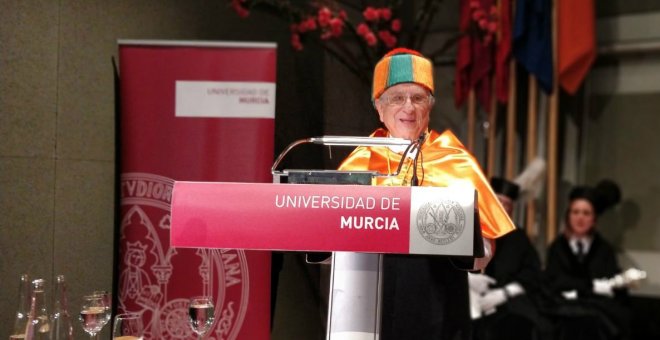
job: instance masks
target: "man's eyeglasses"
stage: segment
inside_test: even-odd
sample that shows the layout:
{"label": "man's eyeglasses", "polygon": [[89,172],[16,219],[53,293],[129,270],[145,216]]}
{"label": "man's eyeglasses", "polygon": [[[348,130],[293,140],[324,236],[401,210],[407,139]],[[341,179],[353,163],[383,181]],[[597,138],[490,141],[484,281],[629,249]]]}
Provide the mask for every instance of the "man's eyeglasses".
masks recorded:
{"label": "man's eyeglasses", "polygon": [[411,104],[415,106],[424,106],[432,103],[433,96],[429,94],[409,94],[411,95],[393,93],[395,94],[385,95],[387,96],[381,96],[380,100],[389,105],[394,106],[403,106],[410,97]]}

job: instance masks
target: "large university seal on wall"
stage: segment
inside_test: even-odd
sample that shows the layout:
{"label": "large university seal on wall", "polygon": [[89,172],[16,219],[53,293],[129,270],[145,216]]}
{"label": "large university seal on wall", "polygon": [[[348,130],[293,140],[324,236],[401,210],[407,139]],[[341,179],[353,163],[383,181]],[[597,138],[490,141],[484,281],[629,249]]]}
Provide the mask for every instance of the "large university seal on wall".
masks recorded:
{"label": "large university seal on wall", "polygon": [[170,205],[174,180],[165,177],[144,173],[123,173],[121,180],[121,243],[119,256],[120,276],[118,286],[119,312],[132,312],[141,314],[145,328],[145,339],[189,339],[194,336],[187,322],[189,297],[200,295],[212,295],[215,306],[215,321],[212,329],[207,334],[208,339],[235,339],[244,320],[248,304],[249,276],[246,256],[243,250],[197,249],[175,249],[169,247]]}
{"label": "large university seal on wall", "polygon": [[419,232],[425,240],[433,244],[440,245],[446,245],[451,243],[458,239],[463,232],[466,220],[464,211],[459,203],[449,200],[442,200],[437,205],[429,202],[425,203],[418,211],[416,218],[416,224]]}

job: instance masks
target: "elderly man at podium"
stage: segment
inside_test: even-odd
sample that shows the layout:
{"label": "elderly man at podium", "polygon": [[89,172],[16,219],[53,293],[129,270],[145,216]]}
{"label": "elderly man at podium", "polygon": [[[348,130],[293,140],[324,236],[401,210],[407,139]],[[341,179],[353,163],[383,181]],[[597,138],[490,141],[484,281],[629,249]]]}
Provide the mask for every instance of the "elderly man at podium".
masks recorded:
{"label": "elderly man at podium", "polygon": [[394,137],[417,141],[420,146],[404,157],[405,148],[387,147],[357,147],[340,166],[340,170],[376,170],[382,173],[394,173],[400,162],[404,162],[397,177],[379,177],[377,185],[406,186],[412,185],[429,186],[446,186],[471,184],[478,192],[478,209],[485,256],[471,260],[462,270],[450,256],[385,255],[383,267],[383,294],[381,339],[469,339],[471,335],[467,278],[467,270],[482,270],[493,255],[492,240],[514,229],[513,224],[491,189],[476,160],[469,153],[451,131],[440,133],[429,129],[430,112],[434,104],[433,63],[415,50],[397,48],[385,55],[375,66],[372,94],[373,103],[384,126],[372,133],[371,137]]}

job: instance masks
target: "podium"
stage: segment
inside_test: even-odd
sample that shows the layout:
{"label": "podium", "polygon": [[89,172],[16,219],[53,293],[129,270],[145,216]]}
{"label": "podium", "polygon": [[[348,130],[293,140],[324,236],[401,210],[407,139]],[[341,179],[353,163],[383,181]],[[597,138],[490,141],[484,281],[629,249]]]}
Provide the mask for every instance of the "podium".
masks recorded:
{"label": "podium", "polygon": [[[382,282],[383,254],[349,252],[334,252],[330,254],[324,253],[307,253],[308,262],[317,262],[324,261],[324,257],[330,256],[330,277],[326,335],[326,339],[333,340],[375,340],[379,338],[380,324],[380,314],[382,298]],[[296,184],[371,185],[378,173],[374,172],[313,171],[307,170],[287,170],[279,173],[274,171],[274,182]]]}
{"label": "podium", "polygon": [[356,146],[406,145],[408,150],[416,147],[415,142],[389,138],[349,137],[330,137],[313,138],[292,143],[277,159],[272,168],[273,184],[176,182],[172,199],[171,244],[176,247],[229,248],[315,252],[332,252],[329,306],[326,338],[332,340],[374,340],[380,338],[380,320],[383,274],[383,253],[437,255],[452,256],[469,260],[483,255],[481,231],[475,211],[476,193],[475,189],[459,188],[405,187],[382,187],[372,186],[378,176],[397,176],[399,169],[391,175],[370,171],[299,170],[277,170],[280,160],[294,147],[303,143]]}

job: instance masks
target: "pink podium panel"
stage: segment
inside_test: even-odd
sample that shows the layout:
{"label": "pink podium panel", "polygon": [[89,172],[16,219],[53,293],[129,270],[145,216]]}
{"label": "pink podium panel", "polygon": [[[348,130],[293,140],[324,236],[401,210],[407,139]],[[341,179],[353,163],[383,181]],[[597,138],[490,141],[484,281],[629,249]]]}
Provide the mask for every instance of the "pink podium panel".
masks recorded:
{"label": "pink podium panel", "polygon": [[171,217],[170,244],[175,247],[305,251],[342,251],[376,253],[463,255],[473,255],[475,190],[468,189],[421,187],[388,187],[353,185],[284,184],[196,182],[176,182],[173,189]]}

